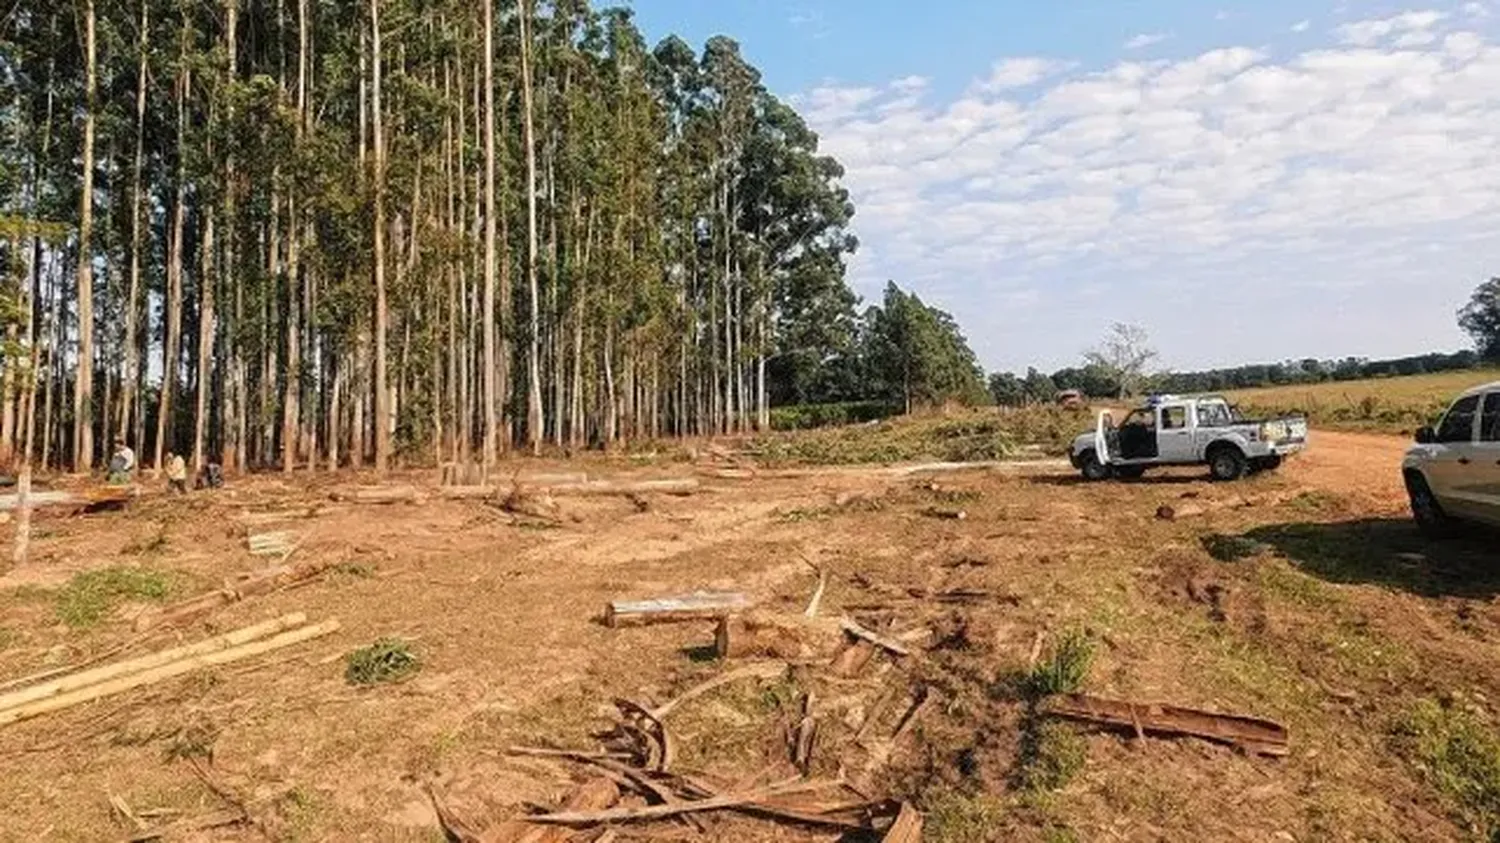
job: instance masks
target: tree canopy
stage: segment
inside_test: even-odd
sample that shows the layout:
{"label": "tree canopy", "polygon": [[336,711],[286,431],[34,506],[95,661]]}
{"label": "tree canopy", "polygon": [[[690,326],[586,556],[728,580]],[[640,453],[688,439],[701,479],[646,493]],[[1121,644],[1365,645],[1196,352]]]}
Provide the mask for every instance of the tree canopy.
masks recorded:
{"label": "tree canopy", "polygon": [[1479,354],[1487,361],[1500,362],[1500,277],[1494,277],[1479,286],[1463,309],[1459,313],[1459,326],[1473,337]]}

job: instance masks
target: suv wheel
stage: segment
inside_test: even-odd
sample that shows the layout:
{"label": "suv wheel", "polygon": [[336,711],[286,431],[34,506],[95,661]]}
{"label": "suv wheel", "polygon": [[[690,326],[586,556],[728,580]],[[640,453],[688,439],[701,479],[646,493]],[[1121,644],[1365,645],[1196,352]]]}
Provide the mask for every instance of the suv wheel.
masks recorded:
{"label": "suv wheel", "polygon": [[1212,452],[1209,456],[1209,465],[1212,478],[1216,481],[1225,482],[1238,480],[1245,476],[1248,466],[1246,458],[1236,447],[1221,447]]}
{"label": "suv wheel", "polygon": [[1081,460],[1081,469],[1083,477],[1090,482],[1097,482],[1109,479],[1112,473],[1110,467],[1100,462],[1095,452],[1091,450],[1083,454]]}
{"label": "suv wheel", "polygon": [[1421,532],[1431,538],[1447,538],[1453,536],[1457,528],[1457,522],[1446,514],[1424,478],[1418,474],[1409,475],[1407,484],[1412,514]]}

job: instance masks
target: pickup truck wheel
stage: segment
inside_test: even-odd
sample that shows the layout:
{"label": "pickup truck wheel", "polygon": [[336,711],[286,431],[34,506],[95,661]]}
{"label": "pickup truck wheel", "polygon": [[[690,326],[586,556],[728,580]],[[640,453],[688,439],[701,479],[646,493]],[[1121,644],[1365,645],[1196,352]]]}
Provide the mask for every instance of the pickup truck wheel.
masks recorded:
{"label": "pickup truck wheel", "polygon": [[1236,447],[1221,447],[1216,449],[1209,454],[1209,464],[1211,476],[1215,481],[1226,482],[1238,480],[1244,477],[1247,471],[1248,465],[1246,458]]}
{"label": "pickup truck wheel", "polygon": [[1109,479],[1112,474],[1110,466],[1104,464],[1099,461],[1097,455],[1094,451],[1090,450],[1084,453],[1081,458],[1081,472],[1085,480],[1092,482],[1099,482]]}
{"label": "pickup truck wheel", "polygon": [[1408,475],[1407,482],[1411,510],[1419,530],[1429,538],[1439,539],[1452,537],[1457,531],[1457,522],[1446,514],[1424,478],[1418,474]]}

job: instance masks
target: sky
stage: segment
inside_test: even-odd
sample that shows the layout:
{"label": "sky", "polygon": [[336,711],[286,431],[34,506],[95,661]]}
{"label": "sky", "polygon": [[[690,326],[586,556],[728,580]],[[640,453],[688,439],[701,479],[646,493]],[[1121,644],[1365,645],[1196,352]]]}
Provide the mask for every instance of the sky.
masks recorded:
{"label": "sky", "polygon": [[1377,0],[1263,0],[1257,3],[1166,0],[634,0],[638,22],[652,41],[673,32],[698,45],[715,33],[735,37],[771,92],[795,105],[846,171],[861,248],[850,264],[849,283],[873,303],[888,279],[955,315],[987,370],[1074,366],[1116,321],[1144,327],[1168,368],[1189,369],[1309,357],[1387,357],[1469,347],[1454,317],[1477,285],[1500,272],[1500,0],[1394,3]]}

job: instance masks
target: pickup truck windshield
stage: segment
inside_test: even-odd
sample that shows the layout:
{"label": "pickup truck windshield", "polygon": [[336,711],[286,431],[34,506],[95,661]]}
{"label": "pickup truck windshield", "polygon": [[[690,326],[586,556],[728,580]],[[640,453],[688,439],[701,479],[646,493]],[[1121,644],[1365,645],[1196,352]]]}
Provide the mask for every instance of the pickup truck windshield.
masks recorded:
{"label": "pickup truck windshield", "polygon": [[1222,427],[1229,426],[1235,421],[1227,405],[1221,402],[1208,402],[1199,404],[1198,409],[1198,426],[1203,427]]}

